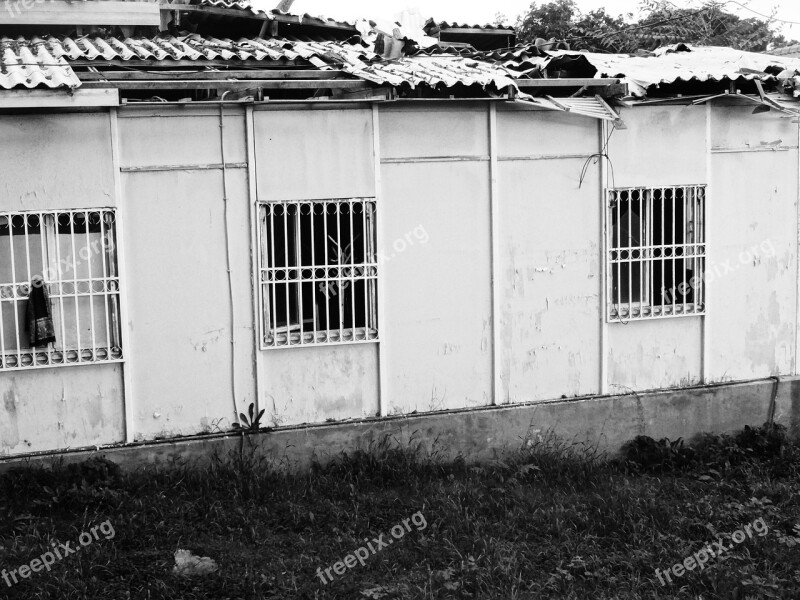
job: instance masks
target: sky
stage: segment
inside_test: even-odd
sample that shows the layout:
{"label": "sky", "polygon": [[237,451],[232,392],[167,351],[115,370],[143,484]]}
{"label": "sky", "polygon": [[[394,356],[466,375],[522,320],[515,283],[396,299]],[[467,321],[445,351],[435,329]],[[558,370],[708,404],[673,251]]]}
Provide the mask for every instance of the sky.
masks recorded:
{"label": "sky", "polygon": [[[419,8],[425,17],[432,16],[435,20],[483,25],[494,21],[495,14],[500,13],[506,15],[511,23],[530,6],[530,0],[498,0],[488,1],[466,0],[381,0],[377,2],[371,0],[296,0],[292,8],[293,13],[307,13],[352,21],[358,18],[376,18],[394,20],[398,13],[407,8]],[[731,1],[725,8],[743,17],[758,17],[752,11],[768,15],[775,13],[775,17],[787,21],[795,21],[796,24],[775,22],[776,27],[789,39],[800,39],[800,3],[796,0],[736,0],[748,8],[742,7]],[[576,0],[579,7],[584,13],[602,7],[613,15],[632,13],[637,16],[639,4],[638,0]],[[701,0],[672,0],[673,4],[681,7],[698,8],[703,5]]]}

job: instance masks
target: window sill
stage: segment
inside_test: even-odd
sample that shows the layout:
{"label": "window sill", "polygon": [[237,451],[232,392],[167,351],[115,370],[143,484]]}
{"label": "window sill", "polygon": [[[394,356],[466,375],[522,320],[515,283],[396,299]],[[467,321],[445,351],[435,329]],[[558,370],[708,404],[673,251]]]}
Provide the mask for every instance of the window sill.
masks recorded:
{"label": "window sill", "polygon": [[287,333],[283,332],[266,337],[263,349],[298,347],[310,347],[328,345],[361,343],[378,341],[378,330],[373,328],[356,328],[352,329],[324,331],[299,333],[299,331]]}
{"label": "window sill", "polygon": [[632,320],[642,320],[679,317],[701,316],[705,315],[705,308],[704,304],[687,303],[683,304],[668,306],[614,306],[610,307],[608,315],[608,322],[618,322]]}
{"label": "window sill", "polygon": [[0,355],[0,371],[18,370],[91,364],[99,364],[111,362],[120,362],[123,358],[122,348],[116,346],[111,348],[97,348],[93,350],[86,349],[80,350],[38,350],[26,349],[10,354]]}

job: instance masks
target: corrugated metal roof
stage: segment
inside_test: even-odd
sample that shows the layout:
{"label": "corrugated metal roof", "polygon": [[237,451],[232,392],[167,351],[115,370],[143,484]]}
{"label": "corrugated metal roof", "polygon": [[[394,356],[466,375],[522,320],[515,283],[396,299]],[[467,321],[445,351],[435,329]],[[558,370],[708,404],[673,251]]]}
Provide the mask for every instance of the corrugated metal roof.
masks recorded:
{"label": "corrugated metal roof", "polygon": [[619,77],[629,84],[632,93],[637,96],[645,96],[648,88],[677,82],[734,80],[739,78],[775,81],[775,74],[785,69],[800,70],[800,59],[749,52],[721,47],[707,47],[679,44],[658,49],[650,56],[637,56],[569,51],[550,51],[546,53],[556,59],[567,57],[584,57],[597,71],[594,77]]}
{"label": "corrugated metal roof", "polygon": [[0,88],[9,89],[18,87],[33,88],[42,86],[52,88],[68,87],[73,88],[80,86],[80,81],[68,63],[64,58],[52,56],[43,45],[35,45],[21,44],[4,36],[0,41]]}
{"label": "corrugated metal roof", "polygon": [[[331,41],[317,42],[280,39],[243,38],[236,41],[191,34],[179,37],[165,36],[154,38],[130,38],[122,39],[111,37],[58,38],[54,37],[10,40],[4,37],[4,47],[9,57],[7,63],[13,57],[16,62],[37,63],[44,65],[63,65],[62,80],[52,77],[46,81],[28,77],[30,88],[42,83],[51,87],[63,85],[78,86],[79,82],[67,64],[69,60],[114,60],[151,59],[160,61],[213,59],[230,60],[301,60],[320,69],[340,69],[356,77],[378,84],[419,86],[423,84],[433,86],[443,85],[449,87],[457,84],[486,86],[491,84],[501,89],[514,85],[514,73],[499,65],[460,56],[415,56],[389,61],[362,45]],[[15,67],[16,79],[9,79],[7,87],[19,86],[20,67]],[[45,75],[45,70],[34,70]]]}
{"label": "corrugated metal roof", "polygon": [[800,44],[793,44],[795,45],[786,46],[781,48],[777,48],[770,51],[767,54],[774,56],[781,56],[800,57]]}
{"label": "corrugated metal roof", "polygon": [[515,32],[514,28],[510,26],[487,24],[482,25],[476,24],[471,25],[469,24],[461,24],[454,22],[441,21],[435,24],[442,30],[453,29],[481,29],[491,33],[498,32],[508,32],[512,33]]}
{"label": "corrugated metal roof", "polygon": [[311,25],[324,26],[333,26],[339,28],[350,28],[355,29],[354,24],[344,21],[337,20],[322,16],[313,15],[306,13],[301,15],[297,14],[285,13],[269,9],[264,9],[261,3],[250,0],[200,0],[197,5],[210,7],[246,11],[255,14],[263,14],[269,16],[276,16],[294,18],[300,23]]}

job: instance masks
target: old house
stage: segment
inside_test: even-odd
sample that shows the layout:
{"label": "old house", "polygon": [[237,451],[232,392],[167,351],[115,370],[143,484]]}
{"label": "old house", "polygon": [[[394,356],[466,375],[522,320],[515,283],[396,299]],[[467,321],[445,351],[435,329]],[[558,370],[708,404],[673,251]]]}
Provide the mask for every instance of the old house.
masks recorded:
{"label": "old house", "polygon": [[[531,411],[541,404],[552,422],[597,435],[612,428],[625,438],[643,432],[684,434],[773,416],[795,425],[793,380],[800,368],[798,238],[800,107],[795,99],[800,59],[679,45],[637,57],[589,54],[543,46],[516,47],[511,30],[432,22],[356,23],[257,9],[245,0],[163,4],[143,2],[21,2],[0,6],[0,456],[9,457],[226,432],[250,405],[265,411],[262,424],[277,428],[409,415],[438,414],[438,428],[452,419],[490,419],[492,407],[521,407],[530,412],[504,413],[509,435],[538,422]],[[755,380],[754,396],[737,395],[737,384]]]}

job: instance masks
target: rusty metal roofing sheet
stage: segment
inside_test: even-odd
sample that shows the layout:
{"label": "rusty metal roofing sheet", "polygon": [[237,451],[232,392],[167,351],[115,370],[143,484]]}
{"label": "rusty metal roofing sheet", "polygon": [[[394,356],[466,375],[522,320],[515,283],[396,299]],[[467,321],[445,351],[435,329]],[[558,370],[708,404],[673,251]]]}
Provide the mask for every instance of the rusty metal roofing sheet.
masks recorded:
{"label": "rusty metal roofing sheet", "polygon": [[80,86],[80,81],[66,60],[62,57],[52,55],[44,45],[34,45],[22,44],[3,36],[0,40],[0,88],[9,89],[20,87],[33,88],[42,86],[52,88],[68,87],[73,88]]}

